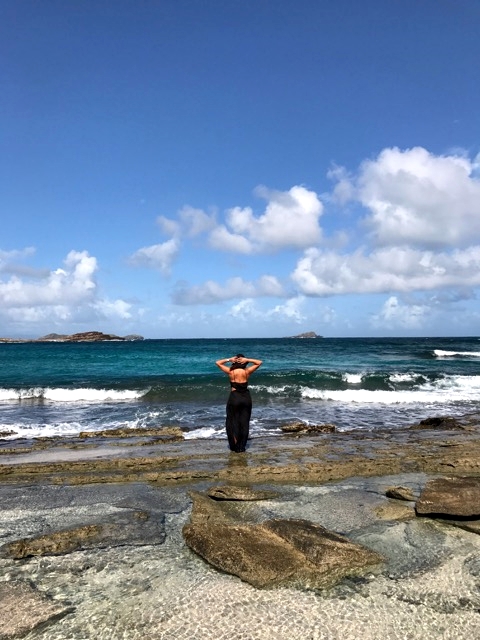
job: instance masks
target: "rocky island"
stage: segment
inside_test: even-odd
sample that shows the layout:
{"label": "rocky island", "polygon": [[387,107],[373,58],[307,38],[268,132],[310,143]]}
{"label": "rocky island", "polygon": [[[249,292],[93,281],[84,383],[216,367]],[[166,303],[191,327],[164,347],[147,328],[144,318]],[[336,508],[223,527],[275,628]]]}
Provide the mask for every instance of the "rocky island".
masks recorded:
{"label": "rocky island", "polygon": [[293,338],[297,338],[301,339],[306,338],[311,338],[315,339],[324,337],[317,334],[313,331],[308,331],[310,332],[305,332],[294,336],[290,336]]}
{"label": "rocky island", "polygon": [[92,342],[115,341],[137,341],[145,339],[142,336],[134,334],[122,337],[112,334],[108,334],[96,331],[87,331],[89,332],[84,332],[67,335],[63,334],[51,333],[39,338],[34,339],[4,338],[0,338],[0,343],[25,343],[48,342]]}

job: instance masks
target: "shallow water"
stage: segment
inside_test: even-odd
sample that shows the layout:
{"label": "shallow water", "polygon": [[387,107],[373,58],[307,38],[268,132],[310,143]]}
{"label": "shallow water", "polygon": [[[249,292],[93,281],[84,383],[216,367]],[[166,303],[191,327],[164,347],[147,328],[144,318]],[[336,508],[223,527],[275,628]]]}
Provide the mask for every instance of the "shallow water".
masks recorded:
{"label": "shallow water", "polygon": [[[34,558],[26,561],[0,560],[1,579],[29,579],[56,599],[70,601],[75,611],[48,628],[31,632],[26,638],[47,640],[192,640],[257,640],[380,640],[472,639],[480,636],[480,536],[418,518],[404,522],[380,521],[374,516],[374,508],[389,501],[383,496],[386,486],[401,484],[416,492],[424,481],[424,476],[411,474],[386,478],[358,479],[316,487],[273,487],[281,490],[281,498],[258,503],[245,503],[237,506],[253,519],[273,516],[306,518],[320,523],[383,553],[389,560],[380,571],[361,578],[346,580],[328,591],[313,591],[285,588],[258,590],[234,577],[216,571],[186,547],[180,530],[189,517],[189,499],[183,489],[160,489],[170,507],[166,517],[166,539],[165,544],[78,552],[61,557]],[[23,512],[12,504],[9,512],[11,525]],[[3,541],[13,535],[14,526],[3,531]],[[36,515],[48,517],[48,510],[43,505]]]}

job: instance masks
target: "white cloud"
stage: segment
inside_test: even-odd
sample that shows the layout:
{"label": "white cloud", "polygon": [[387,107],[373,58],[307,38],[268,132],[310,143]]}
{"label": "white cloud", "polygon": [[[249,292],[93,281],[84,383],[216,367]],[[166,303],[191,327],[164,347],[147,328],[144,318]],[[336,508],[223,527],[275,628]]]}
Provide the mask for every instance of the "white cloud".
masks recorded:
{"label": "white cloud", "polygon": [[180,241],[176,238],[173,238],[163,243],[158,244],[142,248],[136,251],[129,259],[129,263],[135,266],[147,267],[157,269],[164,275],[169,275],[172,264],[177,256],[180,248]]}
{"label": "white cloud", "polygon": [[179,212],[179,216],[185,230],[186,235],[190,237],[194,237],[211,230],[215,225],[215,221],[214,216],[209,215],[202,210],[188,206],[184,206]]}
{"label": "white cloud", "polygon": [[466,246],[480,239],[480,182],[478,178],[477,159],[471,160],[464,155],[457,154],[437,156],[420,147],[410,149],[386,148],[375,159],[362,162],[356,178],[348,178],[343,170],[337,169],[330,174],[339,181],[333,193],[343,202],[347,197],[356,199],[370,212],[364,220],[370,230],[375,243],[382,245],[414,244],[423,247],[433,247]]}
{"label": "white cloud", "polygon": [[288,192],[269,191],[264,188],[257,188],[256,193],[268,201],[264,213],[257,217],[250,208],[234,207],[227,212],[225,225],[221,225],[213,230],[210,236],[210,245],[216,249],[247,254],[276,251],[285,248],[305,248],[313,245],[320,241],[322,233],[318,222],[324,208],[316,193],[301,186],[294,186]]}
{"label": "white cloud", "polygon": [[348,255],[342,255],[329,251],[321,251],[317,249],[308,249],[298,263],[291,277],[302,294],[312,296],[324,296],[341,294],[364,293],[406,292],[451,287],[474,287],[480,285],[480,245],[449,253],[437,253],[402,247],[392,247],[377,250],[368,255],[360,250]]}
{"label": "white cloud", "polygon": [[[0,280],[0,315],[10,323],[25,326],[44,323],[62,323],[80,320],[89,321],[100,318],[120,318],[125,319],[130,317],[130,304],[121,300],[111,301],[99,298],[95,276],[98,267],[96,258],[89,255],[87,251],[71,251],[65,259],[63,267],[50,271],[41,279],[37,272],[34,279],[22,278],[15,274],[7,280]],[[24,256],[31,255],[28,251]]]}
{"label": "white cloud", "polygon": [[189,305],[192,304],[211,304],[222,301],[248,297],[251,298],[263,296],[272,297],[279,297],[285,295],[283,287],[276,277],[267,275],[261,277],[255,282],[248,282],[239,277],[230,278],[223,286],[212,279],[199,286],[185,287],[178,288],[172,297],[175,304]]}
{"label": "white cloud", "polygon": [[408,304],[401,304],[396,296],[390,296],[378,314],[372,317],[372,324],[375,328],[398,329],[396,328],[409,329],[420,329],[428,319],[432,310],[428,305]]}
{"label": "white cloud", "polygon": [[304,296],[299,296],[288,300],[284,304],[278,305],[266,312],[266,316],[272,318],[279,318],[289,320],[299,324],[307,319],[305,315],[302,313],[301,308],[304,303]]}
{"label": "white cloud", "polygon": [[81,252],[71,251],[65,259],[65,268],[60,268],[53,271],[41,282],[30,282],[23,280],[17,276],[13,276],[7,281],[0,281],[0,306],[4,308],[19,307],[32,307],[45,305],[74,304],[91,299],[96,286],[93,276],[97,268],[96,258],[92,257],[85,251]]}

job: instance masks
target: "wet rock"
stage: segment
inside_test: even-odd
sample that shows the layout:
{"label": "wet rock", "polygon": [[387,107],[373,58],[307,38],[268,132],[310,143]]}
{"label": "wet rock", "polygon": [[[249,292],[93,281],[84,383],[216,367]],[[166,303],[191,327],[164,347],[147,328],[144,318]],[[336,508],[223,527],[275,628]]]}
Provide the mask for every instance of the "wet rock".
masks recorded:
{"label": "wet rock", "polygon": [[313,425],[307,424],[303,422],[298,421],[291,423],[287,424],[280,427],[283,432],[287,434],[305,434],[328,433],[334,433],[336,429],[335,425],[326,423],[326,424]]}
{"label": "wet rock", "polygon": [[415,506],[417,515],[432,516],[440,515],[452,518],[463,518],[478,519],[480,515],[480,477],[445,477],[428,481]]}
{"label": "wet rock", "polygon": [[269,587],[288,584],[308,588],[321,588],[330,586],[347,576],[357,574],[383,562],[383,558],[378,554],[314,523],[301,519],[271,519],[259,524],[235,521],[221,509],[219,503],[198,494],[192,494],[194,501],[190,523],[184,526],[183,535],[188,546],[216,568],[237,576],[256,587]]}
{"label": "wet rock", "polygon": [[60,602],[52,600],[34,588],[31,584],[24,582],[0,582],[0,639],[4,640],[22,637],[33,630],[53,623],[72,611],[72,607]]}
{"label": "wet rock", "polygon": [[463,430],[464,426],[455,418],[450,416],[441,416],[437,417],[430,417],[420,421],[419,423],[415,424],[410,427],[411,430],[426,430],[430,429],[435,430]]}
{"label": "wet rock", "polygon": [[398,486],[400,487],[388,487],[386,490],[385,495],[390,498],[406,501],[415,501],[415,497],[411,489],[409,488]]}
{"label": "wet rock", "polygon": [[9,436],[16,435],[17,433],[17,432],[10,430],[2,430],[4,431],[0,431],[0,438],[4,438]]}
{"label": "wet rock", "polygon": [[257,490],[247,486],[233,486],[225,485],[210,488],[207,492],[208,496],[216,500],[250,501],[267,500],[275,498],[279,496],[277,492],[265,490]]}
{"label": "wet rock", "polygon": [[125,438],[152,437],[170,442],[184,440],[184,435],[182,429],[179,427],[158,427],[156,428],[138,428],[134,429],[130,428],[121,428],[89,432],[81,432],[79,435],[80,438],[92,438],[96,437],[109,438]]}
{"label": "wet rock", "polygon": [[161,544],[165,540],[164,517],[157,514],[153,516],[146,511],[139,510],[106,516],[100,521],[87,523],[76,527],[54,531],[47,534],[20,539],[6,544],[0,547],[0,556],[20,559],[31,556],[58,555],[80,550],[131,545]]}

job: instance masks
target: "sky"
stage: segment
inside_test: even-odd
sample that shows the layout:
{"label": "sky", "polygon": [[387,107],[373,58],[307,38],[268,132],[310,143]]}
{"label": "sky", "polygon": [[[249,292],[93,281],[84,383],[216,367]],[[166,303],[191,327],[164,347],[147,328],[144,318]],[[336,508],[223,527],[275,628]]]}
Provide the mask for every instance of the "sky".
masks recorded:
{"label": "sky", "polygon": [[313,331],[326,337],[375,336],[480,336],[480,2],[476,0],[119,0],[1,0],[0,15],[0,337],[28,337],[95,330],[123,336],[134,333],[149,338],[208,338],[283,337]]}

